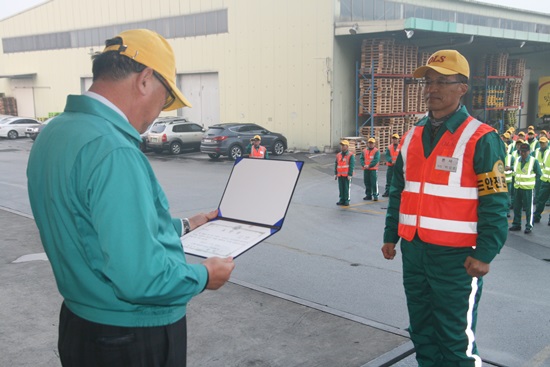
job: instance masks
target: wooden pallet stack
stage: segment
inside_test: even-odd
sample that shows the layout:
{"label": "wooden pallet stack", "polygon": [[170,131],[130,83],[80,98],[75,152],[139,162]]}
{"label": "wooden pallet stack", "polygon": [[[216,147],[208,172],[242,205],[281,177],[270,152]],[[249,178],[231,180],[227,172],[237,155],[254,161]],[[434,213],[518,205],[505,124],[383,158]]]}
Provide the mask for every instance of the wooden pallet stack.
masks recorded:
{"label": "wooden pallet stack", "polygon": [[389,126],[389,122],[384,119],[387,125],[383,126],[375,126],[371,128],[371,126],[362,126],[360,133],[367,141],[369,137],[374,137],[376,141],[375,146],[381,148],[387,147],[390,143],[391,139],[391,131],[392,127]]}
{"label": "wooden pallet stack", "polygon": [[392,104],[391,113],[400,113],[404,111],[404,93],[403,95],[404,87],[404,79],[400,78],[392,79],[392,83],[391,104]]}
{"label": "wooden pallet stack", "polygon": [[509,61],[508,59],[507,69],[508,75],[513,76],[522,77],[522,79],[525,75],[526,61],[525,59],[510,59]]}
{"label": "wooden pallet stack", "polygon": [[363,40],[361,50],[361,60],[360,71],[364,74],[378,73],[385,74],[391,74],[393,71],[393,61],[394,39],[372,39],[367,39]]}
{"label": "wooden pallet stack", "polygon": [[371,88],[371,80],[361,80],[360,85],[360,100],[361,104],[360,113],[364,115],[370,114],[372,110],[375,113],[392,113],[393,109],[392,102],[394,80],[390,78],[375,78],[373,88]]}
{"label": "wooden pallet stack", "polygon": [[507,81],[506,86],[505,98],[504,105],[507,106],[520,106],[521,102],[522,79],[512,79]]}
{"label": "wooden pallet stack", "polygon": [[7,115],[18,116],[17,105],[16,99],[13,97],[3,97],[1,98],[0,99],[0,114],[5,115]]}
{"label": "wooden pallet stack", "polygon": [[418,66],[418,47],[416,46],[407,45],[406,47],[405,45],[405,66],[403,72],[404,74],[411,75]]}
{"label": "wooden pallet stack", "polygon": [[405,118],[403,117],[394,117],[396,118],[392,118],[391,127],[390,137],[397,133],[400,137],[404,134],[405,130]]}
{"label": "wooden pallet stack", "polygon": [[396,44],[394,45],[393,56],[393,74],[404,74],[405,67],[406,63],[406,46],[401,44]]}
{"label": "wooden pallet stack", "polygon": [[418,66],[422,66],[426,65],[429,59],[432,54],[428,52],[422,52],[418,54]]}
{"label": "wooden pallet stack", "polygon": [[483,57],[481,63],[478,68],[480,75],[495,76],[507,76],[508,53],[498,53],[496,54],[488,54]]}

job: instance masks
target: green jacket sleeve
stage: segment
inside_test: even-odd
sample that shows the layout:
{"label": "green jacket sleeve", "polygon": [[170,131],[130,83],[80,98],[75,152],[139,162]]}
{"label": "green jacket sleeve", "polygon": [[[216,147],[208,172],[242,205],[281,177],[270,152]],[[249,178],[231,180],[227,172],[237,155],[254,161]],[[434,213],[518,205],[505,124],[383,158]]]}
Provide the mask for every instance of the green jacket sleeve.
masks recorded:
{"label": "green jacket sleeve", "polygon": [[365,164],[365,162],[364,151],[361,151],[360,156],[360,165],[362,168]]}
{"label": "green jacket sleeve", "polygon": [[[478,216],[477,233],[478,231],[477,245],[473,257],[486,263],[490,263],[499,252],[507,239],[508,229],[507,213],[508,213],[507,192],[500,192],[479,197],[478,210]],[[478,141],[474,155],[474,169],[477,175],[493,171],[495,163],[500,161],[504,164],[505,158],[505,150],[503,142],[495,131],[485,135]]]}
{"label": "green jacket sleeve", "polygon": [[397,243],[400,238],[398,235],[398,226],[401,195],[405,185],[403,167],[403,161],[400,152],[394,166],[393,176],[389,193],[389,201],[386,215],[383,239],[384,243]]}
{"label": "green jacket sleeve", "polygon": [[386,162],[392,162],[391,152],[390,152],[389,148],[386,148],[385,154],[385,158]]}

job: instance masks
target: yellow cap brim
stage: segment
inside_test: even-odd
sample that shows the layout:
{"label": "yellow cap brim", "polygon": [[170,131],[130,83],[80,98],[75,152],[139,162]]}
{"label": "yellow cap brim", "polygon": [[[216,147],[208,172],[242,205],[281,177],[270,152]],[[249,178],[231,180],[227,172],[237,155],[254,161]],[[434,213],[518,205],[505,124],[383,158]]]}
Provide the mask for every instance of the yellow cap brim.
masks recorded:
{"label": "yellow cap brim", "polygon": [[176,97],[174,102],[169,106],[162,110],[165,111],[169,111],[184,107],[192,107],[192,105],[187,99],[175,85],[173,81],[165,77],[165,79],[167,82],[174,96]]}
{"label": "yellow cap brim", "polygon": [[424,77],[427,71],[431,69],[443,75],[455,75],[460,74],[456,72],[456,71],[440,67],[434,66],[422,66],[420,67],[414,71],[413,76],[415,78],[420,78]]}

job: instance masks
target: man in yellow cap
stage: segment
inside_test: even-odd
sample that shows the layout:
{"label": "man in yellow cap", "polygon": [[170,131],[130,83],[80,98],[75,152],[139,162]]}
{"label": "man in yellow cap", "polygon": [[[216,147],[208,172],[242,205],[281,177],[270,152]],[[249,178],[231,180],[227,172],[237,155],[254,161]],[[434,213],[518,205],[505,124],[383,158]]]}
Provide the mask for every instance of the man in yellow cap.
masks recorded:
{"label": "man in yellow cap", "polygon": [[538,140],[535,135],[535,131],[533,130],[528,130],[527,137],[527,142],[530,146],[530,151],[533,152],[540,147]]}
{"label": "man in yellow cap", "polygon": [[397,159],[399,152],[399,144],[400,138],[399,134],[396,133],[391,136],[391,144],[387,148],[385,153],[386,165],[387,166],[386,179],[385,191],[382,196],[387,198],[389,195],[389,191],[391,182],[393,175],[393,167]]}
{"label": "man in yellow cap", "polygon": [[[536,208],[533,215],[534,223],[539,223],[546,203],[547,203],[550,197],[550,150],[548,146],[549,141],[547,137],[541,136],[539,140],[540,146],[534,153],[534,156],[539,163],[542,173],[537,179],[535,188]],[[550,226],[550,217],[548,222]]]}
{"label": "man in yellow cap", "polygon": [[263,146],[259,145],[261,144],[261,136],[257,135],[256,135],[251,139],[250,140],[250,144],[246,147],[246,152],[250,158],[263,159],[268,159],[268,154],[267,149]]}
{"label": "man in yellow cap", "polygon": [[424,88],[422,93],[429,110],[428,114],[402,137],[401,150],[395,164],[390,192],[382,252],[386,259],[393,259],[397,253],[395,247],[400,238],[403,263],[403,277],[410,323],[409,332],[415,347],[417,363],[424,367],[447,366],[480,367],[482,363],[475,342],[475,328],[484,275],[489,272],[490,263],[499,252],[507,237],[507,188],[504,171],[504,144],[493,128],[473,118],[461,103],[461,99],[468,92],[469,65],[465,57],[455,50],[439,50],[432,55],[425,66],[418,68],[414,73],[414,78],[422,78]]}
{"label": "man in yellow cap", "polygon": [[375,146],[376,140],[372,137],[367,140],[367,147],[362,150],[360,157],[360,161],[363,171],[365,190],[365,196],[362,200],[371,200],[378,201],[378,196],[379,196],[377,175],[380,158],[380,152]]}
{"label": "man in yellow cap", "polygon": [[189,218],[172,218],[165,195],[147,159],[139,149],[140,136],[161,112],[191,105],[177,88],[175,60],[171,46],[162,36],[148,29],[127,30],[107,41],[104,51],[93,56],[93,85],[82,95],[69,95],[64,112],[49,123],[36,140],[31,151],[27,168],[29,198],[34,216],[60,292],[64,299],[61,307],[58,344],[61,363],[65,366],[186,366],[186,303],[205,289],[219,289],[229,278],[235,264],[231,258],[208,258],[200,264],[187,264],[180,237],[217,216],[217,212],[201,213]]}
{"label": "man in yellow cap", "polygon": [[545,137],[548,139],[549,138],[550,138],[548,135],[548,132],[545,130],[541,130],[539,133],[539,140],[540,142],[540,138]]}
{"label": "man in yellow cap", "polygon": [[350,196],[350,186],[354,170],[355,162],[355,155],[349,151],[349,140],[342,140],[340,143],[340,147],[341,151],[337,153],[335,165],[335,178],[338,182],[339,192],[339,201],[335,204],[345,206],[349,206]]}

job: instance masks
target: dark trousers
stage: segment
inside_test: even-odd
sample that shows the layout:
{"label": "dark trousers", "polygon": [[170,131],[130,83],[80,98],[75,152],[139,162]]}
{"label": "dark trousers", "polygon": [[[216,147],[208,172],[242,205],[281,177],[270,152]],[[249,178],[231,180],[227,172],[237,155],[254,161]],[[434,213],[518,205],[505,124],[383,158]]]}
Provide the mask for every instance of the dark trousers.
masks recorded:
{"label": "dark trousers", "polygon": [[473,254],[473,248],[458,248],[433,245],[424,243],[416,237],[411,242],[401,239],[401,245],[403,264],[403,277],[410,322],[409,331],[414,346],[419,367],[468,367],[481,366],[481,360],[478,355],[474,336],[477,322],[477,309],[481,297],[483,280],[469,276],[463,266],[467,257]]}
{"label": "dark trousers", "polygon": [[339,202],[343,204],[348,204],[350,200],[350,187],[351,179],[346,176],[338,176],[339,196]]}
{"label": "dark trousers", "polygon": [[391,184],[391,181],[393,177],[393,171],[394,167],[389,165],[387,166],[386,179],[385,192],[386,194],[389,193],[390,188]]}
{"label": "dark trousers", "polygon": [[379,194],[378,189],[377,170],[368,170],[366,169],[363,171],[364,175],[365,194],[367,197],[371,197],[378,198]]}
{"label": "dark trousers", "polygon": [[63,304],[60,312],[59,335],[58,346],[61,362],[64,367],[112,367],[116,366],[133,367],[186,367],[187,336],[185,316],[177,322],[170,325],[157,327],[121,327],[94,323],[81,318],[73,313]]}
{"label": "dark trousers", "polygon": [[526,190],[526,189],[515,188],[513,207],[514,211],[514,215],[512,225],[515,226],[521,226],[522,218],[522,209],[525,209],[526,222],[525,229],[532,229],[533,225],[533,220],[532,216],[533,208],[533,189]]}
{"label": "dark trousers", "polygon": [[[534,215],[534,219],[539,221],[541,220],[541,216],[544,209],[546,203],[550,197],[550,182],[542,181],[537,196],[536,205],[536,209]],[[550,222],[550,216],[549,218],[549,224]]]}

